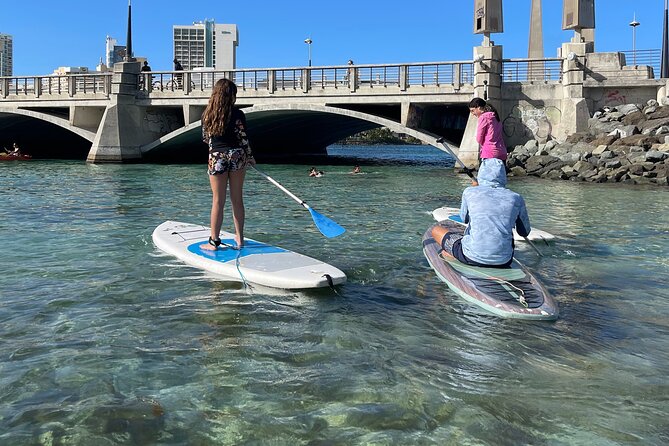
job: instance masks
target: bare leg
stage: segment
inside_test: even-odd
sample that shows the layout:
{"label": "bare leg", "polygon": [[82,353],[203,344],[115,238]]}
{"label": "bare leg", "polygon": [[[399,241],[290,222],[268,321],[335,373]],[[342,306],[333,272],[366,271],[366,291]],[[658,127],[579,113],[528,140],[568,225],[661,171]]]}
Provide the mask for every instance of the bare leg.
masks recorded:
{"label": "bare leg", "polygon": [[438,225],[436,225],[432,230],[431,234],[433,238],[437,243],[440,246],[442,246],[442,241],[445,235],[449,232],[448,229],[442,226]]}
{"label": "bare leg", "polygon": [[[212,204],[210,218],[210,222],[211,230],[210,235],[212,239],[218,239],[223,221],[225,201],[226,201],[226,194],[228,179],[228,173],[222,173],[224,174],[211,175],[209,176],[211,189],[212,189]],[[207,244],[200,247],[211,250],[217,249],[214,246]]]}
{"label": "bare leg", "polygon": [[243,199],[243,185],[246,171],[245,168],[239,170],[230,172],[230,195],[232,204],[234,224],[236,235],[235,239],[238,247],[240,248],[244,246],[244,235],[245,209]]}

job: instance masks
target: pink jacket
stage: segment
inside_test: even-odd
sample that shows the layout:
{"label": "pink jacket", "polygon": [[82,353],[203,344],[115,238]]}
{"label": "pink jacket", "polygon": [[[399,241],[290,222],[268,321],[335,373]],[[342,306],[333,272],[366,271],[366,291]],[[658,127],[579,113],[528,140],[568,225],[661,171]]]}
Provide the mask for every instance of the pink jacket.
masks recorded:
{"label": "pink jacket", "polygon": [[496,119],[494,112],[485,112],[479,115],[476,135],[476,139],[480,146],[480,153],[481,159],[495,158],[505,161],[507,158],[507,152],[503,137],[503,130],[502,123]]}

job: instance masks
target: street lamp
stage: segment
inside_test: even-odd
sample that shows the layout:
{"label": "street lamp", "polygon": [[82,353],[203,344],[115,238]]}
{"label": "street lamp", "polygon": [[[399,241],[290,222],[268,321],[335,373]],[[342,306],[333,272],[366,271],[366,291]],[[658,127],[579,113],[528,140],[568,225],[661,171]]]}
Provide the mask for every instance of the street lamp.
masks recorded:
{"label": "street lamp", "polygon": [[312,39],[310,38],[308,38],[303,41],[308,45],[308,65],[310,68],[312,64],[311,59],[311,49]]}
{"label": "street lamp", "polygon": [[636,19],[635,15],[634,13],[634,18],[632,22],[631,21],[629,25],[633,28],[633,57],[634,65],[636,65],[636,27],[640,25],[640,24]]}

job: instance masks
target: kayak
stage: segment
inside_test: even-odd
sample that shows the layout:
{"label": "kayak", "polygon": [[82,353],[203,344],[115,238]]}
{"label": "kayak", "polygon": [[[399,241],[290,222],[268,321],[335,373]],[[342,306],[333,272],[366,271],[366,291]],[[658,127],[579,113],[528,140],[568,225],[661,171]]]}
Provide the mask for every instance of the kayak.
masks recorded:
{"label": "kayak", "polygon": [[205,226],[166,220],[153,231],[152,238],[158,248],[192,266],[211,272],[229,280],[246,282],[281,289],[301,289],[327,287],[345,283],[346,275],[334,266],[301,254],[246,238],[242,249],[236,249],[233,234],[221,230],[220,237],[222,244],[217,250],[208,250],[208,240],[211,230]]}
{"label": "kayak", "polygon": [[459,223],[449,220],[445,220],[430,226],[423,236],[423,253],[439,278],[454,292],[465,300],[501,317],[534,320],[552,320],[557,319],[559,311],[556,303],[539,280],[525,267],[514,258],[510,268],[490,268],[470,266],[462,263],[453,257],[452,253],[443,249],[431,236],[433,226],[440,225],[446,227],[450,232],[463,234],[465,228]]}
{"label": "kayak", "polygon": [[32,156],[31,155],[23,154],[19,155],[13,154],[4,153],[0,153],[0,161],[4,161],[27,160],[32,160]]}
{"label": "kayak", "polygon": [[[432,211],[433,218],[438,221],[450,220],[460,224],[465,225],[462,221],[459,214],[460,212],[459,208],[443,206]],[[537,242],[543,241],[547,243],[554,241],[556,237],[552,234],[542,230],[533,228],[527,238],[532,242],[539,241]],[[525,238],[519,235],[514,228],[513,232],[515,241],[526,242]]]}

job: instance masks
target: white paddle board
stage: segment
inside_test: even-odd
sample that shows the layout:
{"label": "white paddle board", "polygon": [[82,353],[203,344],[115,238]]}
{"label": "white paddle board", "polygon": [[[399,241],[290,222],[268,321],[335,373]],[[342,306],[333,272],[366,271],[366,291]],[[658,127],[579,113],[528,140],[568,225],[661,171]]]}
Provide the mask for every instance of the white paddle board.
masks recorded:
{"label": "white paddle board", "polygon": [[[460,218],[460,209],[458,208],[445,206],[436,209],[432,212],[433,218],[437,221],[442,221],[449,220],[465,225]],[[549,242],[554,240],[555,236],[545,231],[532,228],[527,238],[531,241],[542,241]],[[513,232],[515,241],[525,242],[524,237],[520,236],[514,229]]]}
{"label": "white paddle board", "polygon": [[166,220],[153,231],[152,237],[155,245],[161,250],[176,257],[190,265],[236,281],[244,281],[269,287],[285,289],[300,289],[326,287],[346,282],[346,275],[338,269],[328,264],[301,254],[246,238],[244,246],[241,250],[233,249],[235,235],[221,230],[220,237],[223,244],[216,250],[208,250],[201,247],[208,244],[210,229],[205,226]]}

